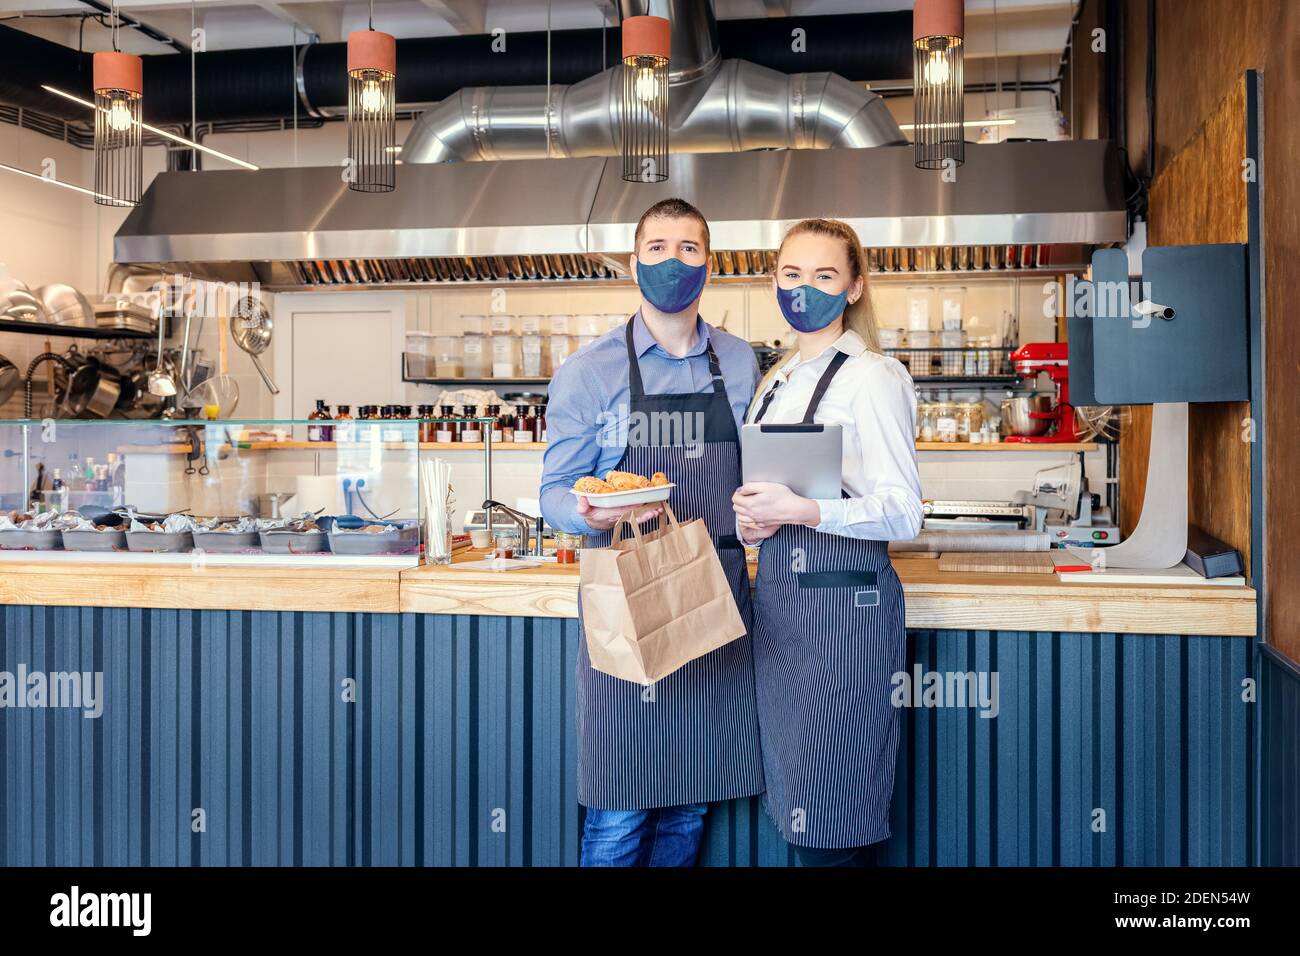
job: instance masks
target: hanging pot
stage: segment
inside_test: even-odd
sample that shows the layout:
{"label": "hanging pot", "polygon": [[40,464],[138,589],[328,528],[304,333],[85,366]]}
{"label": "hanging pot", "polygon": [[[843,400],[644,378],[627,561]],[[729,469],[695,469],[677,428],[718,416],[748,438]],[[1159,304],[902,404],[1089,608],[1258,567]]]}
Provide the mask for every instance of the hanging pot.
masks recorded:
{"label": "hanging pot", "polygon": [[96,358],[90,357],[73,372],[69,384],[66,406],[73,417],[107,418],[115,407],[121,394],[121,376],[118,370]]}

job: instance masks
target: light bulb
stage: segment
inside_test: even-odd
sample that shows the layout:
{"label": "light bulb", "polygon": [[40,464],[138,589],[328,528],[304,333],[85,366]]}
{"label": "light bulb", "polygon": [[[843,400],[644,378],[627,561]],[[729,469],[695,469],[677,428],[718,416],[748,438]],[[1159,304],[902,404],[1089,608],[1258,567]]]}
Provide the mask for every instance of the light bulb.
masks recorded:
{"label": "light bulb", "polygon": [[656,80],[655,71],[653,67],[642,67],[637,70],[635,82],[635,93],[638,99],[645,103],[654,100],[658,94],[658,84]]}
{"label": "light bulb", "polygon": [[943,51],[935,51],[930,52],[923,71],[923,76],[926,83],[933,86],[945,85],[950,79],[950,68],[948,60]]}
{"label": "light bulb", "polygon": [[129,130],[133,124],[133,118],[127,100],[116,98],[111,101],[107,121],[111,129],[121,132]]}
{"label": "light bulb", "polygon": [[363,82],[360,98],[361,109],[368,113],[377,113],[383,111],[386,105],[386,96],[378,80],[367,80]]}

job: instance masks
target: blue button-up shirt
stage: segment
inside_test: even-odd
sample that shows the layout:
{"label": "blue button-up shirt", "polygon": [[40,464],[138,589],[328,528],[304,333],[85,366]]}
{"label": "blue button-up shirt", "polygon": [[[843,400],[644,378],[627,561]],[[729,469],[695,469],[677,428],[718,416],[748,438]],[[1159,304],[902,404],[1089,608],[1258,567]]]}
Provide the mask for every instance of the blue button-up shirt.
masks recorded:
{"label": "blue button-up shirt", "polygon": [[[547,407],[547,447],[544,454],[540,493],[542,514],[554,529],[587,534],[593,530],[576,512],[577,499],[569,492],[576,480],[587,475],[603,475],[620,461],[626,449],[630,403],[629,369],[624,327],[619,326],[571,355],[552,376]],[[739,429],[759,379],[758,365],[752,347],[742,339],[712,327],[697,317],[697,343],[685,357],[674,356],[658,344],[638,313],[633,318],[633,342],[647,395],[701,393],[713,390],[706,349],[710,341],[719,360],[729,402]]]}

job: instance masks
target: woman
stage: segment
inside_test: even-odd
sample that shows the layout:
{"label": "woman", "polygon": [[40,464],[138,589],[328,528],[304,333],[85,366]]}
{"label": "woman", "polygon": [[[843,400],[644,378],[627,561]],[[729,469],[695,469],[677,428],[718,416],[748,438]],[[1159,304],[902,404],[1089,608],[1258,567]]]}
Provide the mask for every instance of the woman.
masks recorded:
{"label": "woman", "polygon": [[750,422],[840,424],[843,437],[842,498],[812,501],[774,483],[745,483],[732,498],[739,536],[748,544],[761,543],[756,590],[753,648],[768,812],[805,865],[866,866],[890,833],[889,812],[899,731],[897,710],[890,703],[893,675],[906,669],[903,591],[888,557],[887,540],[912,538],[921,530],[922,510],[914,441],[915,395],[912,380],[899,362],[881,354],[867,293],[864,256],[856,233],[841,221],[816,219],[800,222],[788,232],[778,252],[775,290],[780,308],[798,338],[795,353],[777,364],[759,387],[748,417]]}

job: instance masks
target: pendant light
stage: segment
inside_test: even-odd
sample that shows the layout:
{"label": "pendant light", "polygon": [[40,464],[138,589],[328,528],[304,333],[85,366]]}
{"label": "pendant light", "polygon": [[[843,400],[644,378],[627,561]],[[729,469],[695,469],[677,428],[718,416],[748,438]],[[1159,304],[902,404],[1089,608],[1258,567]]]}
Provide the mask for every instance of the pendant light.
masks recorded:
{"label": "pendant light", "polygon": [[622,179],[629,182],[661,182],[668,179],[669,122],[668,109],[669,68],[671,37],[669,20],[659,17],[646,15],[626,18],[622,25],[623,82],[620,115],[621,150],[623,163]]}
{"label": "pendant light", "polygon": [[347,116],[349,157],[351,164],[349,189],[365,192],[387,192],[395,189],[396,150],[395,145],[395,83],[396,49],[394,36],[373,30],[373,4],[372,0],[368,30],[350,32],[347,43],[348,95]]}
{"label": "pendant light", "polygon": [[111,10],[113,19],[112,32],[113,52],[96,52],[91,60],[95,110],[94,143],[94,201],[99,205],[132,206],[138,204],[142,191],[143,145],[141,122],[143,81],[141,57],[117,51],[118,23],[115,2]]}
{"label": "pendant light", "polygon": [[914,91],[914,135],[915,165],[922,169],[943,169],[964,163],[964,0],[916,0],[913,15]]}

